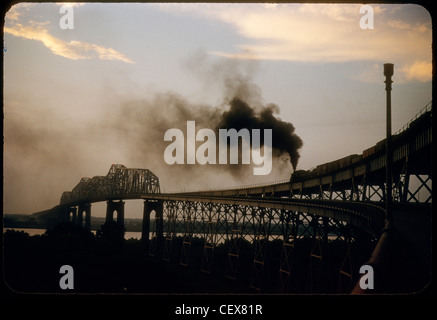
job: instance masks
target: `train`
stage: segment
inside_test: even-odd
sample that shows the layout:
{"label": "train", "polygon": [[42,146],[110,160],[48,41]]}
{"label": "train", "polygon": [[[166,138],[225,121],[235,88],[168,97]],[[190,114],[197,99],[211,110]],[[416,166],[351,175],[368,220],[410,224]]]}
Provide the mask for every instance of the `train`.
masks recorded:
{"label": "train", "polygon": [[[309,170],[297,170],[292,173],[290,177],[290,183],[306,180],[320,176],[325,175],[351,167],[367,161],[371,158],[375,158],[385,153],[386,147],[386,139],[383,139],[371,147],[363,150],[362,154],[353,154],[337,160],[322,164],[321,164],[314,168]],[[430,109],[427,104],[426,109],[422,110],[415,118],[402,128],[400,132],[392,136],[392,146],[393,150],[400,146],[405,145],[410,136],[414,136],[414,133],[421,130],[425,127],[432,125],[432,104]],[[407,149],[402,151],[407,152]]]}
{"label": "train", "polygon": [[363,162],[369,158],[374,157],[381,154],[385,151],[385,140],[382,140],[375,145],[362,151],[362,154],[353,154],[334,161],[333,161],[318,165],[314,168],[309,170],[297,170],[292,173],[290,179],[290,183],[297,182],[309,179],[320,176],[327,175],[331,173],[349,168]]}
{"label": "train", "polygon": [[[297,170],[293,172],[290,178],[290,183],[295,182],[301,181],[328,174],[351,166],[363,160],[363,154],[359,155],[360,154],[353,154],[346,157],[337,160],[322,164],[318,165],[314,168],[309,170]],[[367,156],[371,156],[368,153]]]}

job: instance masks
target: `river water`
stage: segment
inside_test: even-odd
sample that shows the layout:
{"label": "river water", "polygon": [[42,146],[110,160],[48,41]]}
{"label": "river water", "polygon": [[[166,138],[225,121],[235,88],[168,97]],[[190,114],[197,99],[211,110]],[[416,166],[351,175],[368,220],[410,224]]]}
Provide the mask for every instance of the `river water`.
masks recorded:
{"label": "river water", "polygon": [[[27,233],[31,236],[44,234],[46,231],[46,229],[28,228],[4,228],[4,232],[7,230],[23,231]],[[137,232],[127,231],[126,230],[124,238],[127,239],[141,239],[141,232]],[[222,235],[217,238],[217,244],[223,243],[225,238],[226,238],[225,235]],[[253,235],[244,235],[244,238],[250,242],[252,242]],[[176,235],[181,237],[185,234],[181,233],[176,233]],[[150,232],[149,235],[149,239],[151,239],[154,233]],[[90,230],[95,234],[96,234],[96,230]],[[194,237],[198,234],[194,235],[192,236]],[[165,237],[165,232],[164,235]]]}
{"label": "river water", "polygon": [[[27,233],[31,236],[37,235],[41,235],[45,233],[46,231],[46,229],[22,228],[5,228],[4,231],[8,230],[23,231]],[[137,239],[141,239],[141,232],[125,232],[125,239],[130,239],[132,238]],[[97,230],[93,230],[92,231],[95,235],[96,231]]]}

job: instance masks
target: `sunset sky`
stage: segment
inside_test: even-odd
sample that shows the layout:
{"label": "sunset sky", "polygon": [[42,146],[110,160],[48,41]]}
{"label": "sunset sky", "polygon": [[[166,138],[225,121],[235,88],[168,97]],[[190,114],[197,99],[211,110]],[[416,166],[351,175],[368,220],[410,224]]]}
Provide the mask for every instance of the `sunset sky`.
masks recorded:
{"label": "sunset sky", "polygon": [[[163,191],[234,186],[288,179],[292,171],[290,163],[277,158],[270,175],[254,176],[245,168],[240,175],[225,168],[186,165],[168,166],[163,156],[165,130],[175,127],[184,131],[186,121],[195,120],[207,127],[207,117],[229,108],[229,99],[240,93],[255,111],[274,103],[275,117],[292,124],[303,143],[297,168],[307,170],[319,164],[363,151],[385,137],[385,93],[383,63],[394,63],[392,102],[393,133],[400,129],[432,99],[432,27],[430,14],[422,6],[407,4],[372,4],[374,24],[373,29],[361,29],[361,4],[140,4],[72,3],[74,29],[61,29],[61,3],[21,3],[11,7],[5,16],[4,35],[4,213],[31,213],[50,208],[59,203],[62,192],[71,190],[83,176],[106,175],[112,163],[121,163],[130,168],[147,168],[159,176]],[[126,216],[141,217],[140,211]]]}

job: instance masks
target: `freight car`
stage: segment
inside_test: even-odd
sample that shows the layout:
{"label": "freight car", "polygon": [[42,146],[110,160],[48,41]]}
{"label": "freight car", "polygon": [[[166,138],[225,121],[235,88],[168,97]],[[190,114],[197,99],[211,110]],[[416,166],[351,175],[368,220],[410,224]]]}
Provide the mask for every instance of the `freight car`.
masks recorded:
{"label": "freight car", "polygon": [[364,150],[362,155],[363,159],[366,159],[372,156],[378,155],[385,151],[385,147],[386,141],[385,139],[380,141],[377,144],[365,150]]}
{"label": "freight car", "polygon": [[[330,162],[319,165],[314,169],[310,170],[298,170],[293,173],[290,178],[290,183],[310,179],[318,176],[330,174],[356,164],[361,161],[368,161],[381,156],[386,151],[386,139],[383,139],[371,147],[364,150],[362,154],[355,154]],[[392,148],[402,149],[401,146],[408,144],[408,137],[411,136],[411,132],[419,131],[422,127],[432,126],[432,102],[431,102],[420,111],[417,115],[396,134],[392,135]]]}
{"label": "freight car", "polygon": [[363,159],[363,155],[353,154],[346,157],[333,161],[319,165],[315,169],[309,170],[297,170],[291,175],[290,182],[296,182],[305,180],[319,176],[329,174],[346,168],[350,166],[355,164]]}

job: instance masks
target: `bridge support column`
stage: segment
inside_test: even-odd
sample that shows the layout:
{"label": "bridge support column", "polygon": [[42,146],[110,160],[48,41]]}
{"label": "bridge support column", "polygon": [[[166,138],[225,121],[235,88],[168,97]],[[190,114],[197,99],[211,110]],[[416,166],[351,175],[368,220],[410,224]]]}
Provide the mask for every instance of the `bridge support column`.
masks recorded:
{"label": "bridge support column", "polygon": [[[120,200],[120,201],[116,202],[112,201],[108,201],[107,204],[106,218],[105,222],[102,226],[102,230],[103,236],[113,242],[114,248],[120,249],[123,243],[122,241],[119,241],[124,239],[125,230],[124,223],[124,202]],[[117,220],[115,223],[113,219],[114,211],[118,212],[117,213]]]}
{"label": "bridge support column", "polygon": [[141,240],[144,246],[145,252],[149,251],[150,245],[150,240],[149,236],[150,232],[150,215],[153,210],[157,211],[156,207],[156,202],[152,202],[148,200],[145,200],[144,203],[143,215]]}
{"label": "bridge support column", "polygon": [[78,216],[78,225],[81,226],[82,226],[83,222],[83,214],[85,211],[85,224],[84,226],[86,230],[90,230],[91,228],[90,223],[91,225],[91,204],[87,203],[85,204],[81,204],[79,205]]}
{"label": "bridge support column", "polygon": [[[162,250],[163,244],[163,207],[164,206],[163,201],[154,201],[146,200],[144,203],[143,219],[142,232],[142,237],[143,241],[149,245],[149,254],[153,256],[160,255]],[[150,213],[155,210],[155,225],[153,231],[152,239],[149,240],[150,220]]]}
{"label": "bridge support column", "polygon": [[145,200],[144,203],[143,215],[142,228],[142,232],[141,239],[145,245],[146,244],[148,248],[148,245],[149,241],[150,225],[150,217],[151,209],[149,203],[149,201]]}
{"label": "bridge support column", "polygon": [[77,208],[75,207],[69,207],[67,210],[67,217],[68,217],[67,221],[73,223],[71,224],[76,225],[77,215]]}
{"label": "bridge support column", "polygon": [[162,239],[164,238],[163,233],[163,225],[163,202],[160,201],[156,204],[158,204],[156,208],[156,217],[155,215],[156,223],[156,229],[155,231],[158,239]]}
{"label": "bridge support column", "polygon": [[61,223],[68,223],[70,219],[69,218],[70,211],[69,209],[71,208],[62,208],[58,213],[58,222]]}
{"label": "bridge support column", "polygon": [[113,221],[113,214],[115,210],[117,213],[117,224],[124,226],[124,202],[120,200],[119,202],[108,201],[107,204],[106,219],[105,223],[109,223]]}
{"label": "bridge support column", "polygon": [[83,219],[83,211],[81,207],[81,205],[79,205],[77,213],[77,217],[75,225],[79,227],[82,227]]}

